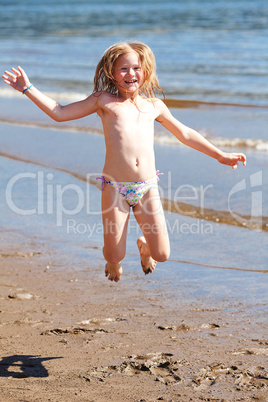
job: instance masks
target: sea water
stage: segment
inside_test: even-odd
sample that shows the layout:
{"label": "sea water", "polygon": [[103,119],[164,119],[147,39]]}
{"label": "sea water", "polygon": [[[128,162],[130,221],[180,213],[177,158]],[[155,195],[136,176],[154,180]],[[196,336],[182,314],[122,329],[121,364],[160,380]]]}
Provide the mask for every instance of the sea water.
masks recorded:
{"label": "sea water", "polygon": [[70,0],[46,0],[39,2],[32,0],[12,0],[1,6],[0,27],[1,71],[12,65],[22,65],[28,73],[32,81],[42,89],[60,93],[87,94],[92,91],[94,73],[96,65],[105,49],[116,41],[139,40],[148,44],[155,53],[160,83],[165,92],[167,98],[200,101],[225,102],[235,104],[268,105],[267,77],[268,17],[268,5],[266,0],[236,0],[209,0],[199,1],[167,0],[130,1],[80,0],[74,2]]}

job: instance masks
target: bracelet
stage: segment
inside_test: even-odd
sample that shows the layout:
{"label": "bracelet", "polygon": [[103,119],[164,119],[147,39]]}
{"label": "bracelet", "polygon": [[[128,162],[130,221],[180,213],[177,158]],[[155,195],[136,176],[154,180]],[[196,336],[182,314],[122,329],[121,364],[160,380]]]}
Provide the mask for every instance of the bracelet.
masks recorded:
{"label": "bracelet", "polygon": [[24,95],[27,90],[30,89],[33,85],[32,83],[30,86],[23,90],[22,95]]}

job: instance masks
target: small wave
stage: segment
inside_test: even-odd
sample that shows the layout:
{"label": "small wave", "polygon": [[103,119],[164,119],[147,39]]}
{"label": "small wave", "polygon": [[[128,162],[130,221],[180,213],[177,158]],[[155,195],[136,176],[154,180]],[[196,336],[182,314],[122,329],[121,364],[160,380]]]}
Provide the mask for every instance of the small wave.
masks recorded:
{"label": "small wave", "polygon": [[162,198],[161,201],[162,201],[163,209],[170,212],[192,217],[192,218],[215,222],[215,223],[224,224],[246,228],[258,231],[268,231],[268,217],[262,216],[254,216],[238,214],[239,213],[234,214],[229,211],[223,211],[200,207],[185,203],[181,202],[176,202],[169,199]]}
{"label": "small wave", "polygon": [[52,122],[51,123],[33,122],[11,120],[2,118],[0,118],[0,123],[2,123],[14,125],[19,125],[29,127],[47,129],[51,129],[59,131],[83,132],[88,133],[99,134],[103,134],[103,131],[97,128],[93,128],[86,126],[81,126],[63,123],[62,125],[60,124],[56,124]]}
{"label": "small wave", "polygon": [[[166,105],[170,108],[182,109],[183,108],[203,108],[220,107],[249,108],[268,109],[268,105],[262,105],[241,103],[221,102],[204,101],[196,100],[185,99],[165,98],[164,101]],[[91,92],[89,89],[88,93],[83,92],[63,91],[44,91],[44,95],[45,94],[54,99],[66,101],[77,101],[85,98],[91,94]],[[5,97],[12,98],[17,97],[21,95],[18,91],[12,90],[8,86],[0,87],[0,97]]]}
{"label": "small wave", "polygon": [[[214,145],[218,147],[241,148],[251,148],[257,150],[257,151],[268,152],[268,140],[256,139],[230,138],[211,137],[204,135],[205,138]],[[177,140],[177,138],[167,133],[160,133],[155,135],[155,141],[162,144],[173,145],[184,145]]]}
{"label": "small wave", "polygon": [[234,147],[236,148],[241,147],[252,148],[257,150],[260,151],[268,152],[268,141],[259,139],[252,139],[232,138],[233,139],[226,138],[222,138],[219,137],[215,138],[206,138],[217,147]]}
{"label": "small wave", "polygon": [[[56,100],[70,102],[79,101],[86,98],[91,93],[85,94],[87,93],[71,92],[66,92],[44,91],[43,93],[51,98]],[[5,98],[17,98],[21,96],[21,93],[6,86],[7,87],[0,87],[0,97]]]}
{"label": "small wave", "polygon": [[17,91],[13,90],[7,86],[6,86],[3,88],[0,87],[0,97],[5,98],[16,98],[20,96],[22,94]]}
{"label": "small wave", "polygon": [[45,92],[45,94],[53,99],[56,99],[60,101],[70,101],[68,102],[80,101],[84,99],[90,95],[90,93],[86,94],[87,93],[68,92]]}
{"label": "small wave", "polygon": [[250,269],[235,267],[219,266],[207,264],[204,264],[197,262],[188,261],[176,259],[169,259],[170,262],[180,262],[178,263],[193,265],[205,267],[215,269],[232,270],[249,272],[268,273],[268,270],[262,269],[264,270],[258,269]]}
{"label": "small wave", "polygon": [[[268,152],[268,140],[256,139],[230,138],[210,137],[199,131],[209,141],[214,145],[218,147],[241,148],[250,148],[255,150],[264,152]],[[68,123],[60,124],[36,122],[31,122],[15,120],[0,118],[0,122],[9,124],[20,125],[31,127],[46,128],[51,128],[55,130],[60,130],[78,132],[88,132],[103,135],[103,131],[101,128],[86,126],[82,126]],[[184,146],[176,137],[168,133],[159,132],[155,134],[155,142],[162,144],[181,146]]]}
{"label": "small wave", "polygon": [[191,108],[210,107],[208,108],[215,107],[230,107],[249,108],[253,108],[268,109],[268,105],[245,104],[241,103],[222,102],[202,101],[198,100],[176,99],[170,98],[166,98],[164,101],[166,105],[170,108]]}

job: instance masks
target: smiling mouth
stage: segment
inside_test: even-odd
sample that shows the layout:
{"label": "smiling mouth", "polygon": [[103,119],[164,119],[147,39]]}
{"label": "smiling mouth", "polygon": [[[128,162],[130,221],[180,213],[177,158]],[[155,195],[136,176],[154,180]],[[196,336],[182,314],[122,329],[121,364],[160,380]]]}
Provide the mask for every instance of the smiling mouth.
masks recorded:
{"label": "smiling mouth", "polygon": [[126,84],[132,84],[137,83],[137,80],[133,80],[129,81],[125,81]]}

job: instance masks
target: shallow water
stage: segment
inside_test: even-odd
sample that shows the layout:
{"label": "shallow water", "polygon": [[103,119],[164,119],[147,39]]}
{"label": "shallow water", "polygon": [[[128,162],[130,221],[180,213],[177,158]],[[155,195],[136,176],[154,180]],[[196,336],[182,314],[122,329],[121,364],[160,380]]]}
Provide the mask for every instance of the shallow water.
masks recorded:
{"label": "shallow water", "polygon": [[[205,219],[211,219],[217,222],[223,222],[233,225],[240,225],[256,229],[267,230],[268,202],[268,178],[266,153],[252,151],[247,149],[247,168],[240,166],[236,171],[220,164],[208,157],[186,147],[172,144],[155,143],[156,167],[165,175],[160,178],[159,187],[161,196],[165,202],[165,208],[171,209],[171,211]],[[1,124],[0,138],[1,152],[4,155],[50,167],[61,169],[85,180],[90,177],[93,181],[101,174],[105,155],[105,149],[104,138],[102,134],[92,134],[86,131],[77,131],[74,126],[71,131],[65,131],[63,126],[58,125],[62,130],[53,128],[36,126]]]}

